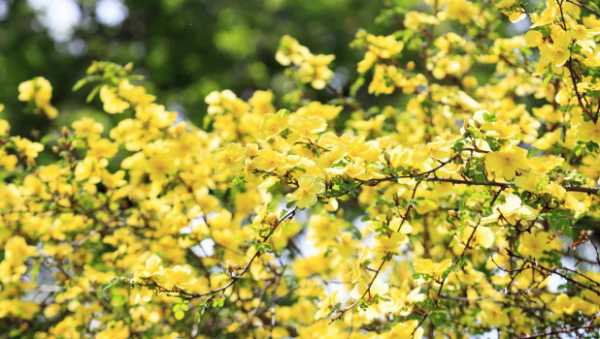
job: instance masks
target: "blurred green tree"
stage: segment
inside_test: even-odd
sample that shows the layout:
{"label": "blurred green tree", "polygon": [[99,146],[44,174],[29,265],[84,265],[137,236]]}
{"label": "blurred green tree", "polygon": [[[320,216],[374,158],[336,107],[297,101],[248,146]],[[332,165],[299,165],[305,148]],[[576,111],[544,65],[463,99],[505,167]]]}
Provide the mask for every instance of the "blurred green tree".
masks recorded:
{"label": "blurred green tree", "polygon": [[[0,103],[7,105],[2,117],[10,122],[14,133],[28,136],[45,135],[48,123],[38,116],[23,114],[26,104],[16,101],[18,84],[35,76],[44,76],[54,85],[53,103],[61,112],[59,124],[68,123],[80,115],[93,115],[110,125],[114,124],[104,115],[82,108],[84,90],[74,95],[70,90],[93,60],[107,60],[123,64],[134,61],[137,72],[148,76],[148,83],[156,86],[148,90],[163,99],[169,109],[177,110],[195,123],[201,122],[206,110],[204,98],[210,91],[227,88],[248,97],[253,90],[271,87],[284,93],[285,78],[276,75],[284,70],[274,59],[281,36],[291,34],[312,50],[337,56],[336,65],[351,65],[361,58],[360,51],[348,47],[359,27],[378,32],[372,21],[381,11],[382,3],[356,0],[332,0],[313,2],[286,0],[167,0],[157,1],[135,0],[68,0],[54,1],[34,0],[22,1],[0,0],[0,79],[3,89],[0,93]],[[72,12],[73,28],[59,35],[52,31],[53,19],[49,10],[59,11],[62,17]],[[346,78],[352,77],[356,70],[343,68],[336,70]],[[113,10],[111,21],[110,13],[99,13]]]}

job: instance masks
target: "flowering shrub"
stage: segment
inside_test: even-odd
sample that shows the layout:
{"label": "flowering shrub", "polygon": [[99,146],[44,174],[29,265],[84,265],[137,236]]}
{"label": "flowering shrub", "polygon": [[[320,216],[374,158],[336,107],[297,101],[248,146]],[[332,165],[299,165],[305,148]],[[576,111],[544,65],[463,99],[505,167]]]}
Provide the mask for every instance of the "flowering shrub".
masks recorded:
{"label": "flowering shrub", "polygon": [[[276,58],[296,85],[275,108],[272,91],[257,91],[246,101],[227,89],[207,95],[208,113],[204,128],[180,121],[140,85],[129,64],[124,67],[107,62],[95,62],[74,89],[93,87],[89,100],[99,97],[106,113],[124,116],[111,131],[87,116],[59,129],[54,120],[60,113],[51,104],[52,87],[43,77],[22,83],[19,97],[35,113],[45,116],[57,131],[38,142],[11,135],[8,123],[0,121],[0,166],[4,181],[0,186],[0,334],[10,337],[61,338],[295,337],[304,338],[455,338],[488,333],[504,338],[534,338],[555,335],[600,337],[600,257],[591,233],[598,230],[600,66],[600,15],[592,4],[567,0],[549,0],[538,8],[519,0],[503,0],[498,3],[435,0],[418,5],[424,12],[388,7],[380,19],[398,23],[399,29],[386,37],[358,31],[353,46],[366,52],[358,64],[358,79],[346,90],[334,85],[333,55],[315,55],[293,38],[284,36]],[[401,96],[406,104],[397,107],[370,105],[360,98],[362,87],[375,96]],[[533,23],[527,31],[504,37],[499,28],[525,19]],[[43,164],[37,155],[52,151],[56,161]],[[494,74],[479,79],[473,69],[487,67]],[[317,90],[331,99],[321,102],[314,99]]]}

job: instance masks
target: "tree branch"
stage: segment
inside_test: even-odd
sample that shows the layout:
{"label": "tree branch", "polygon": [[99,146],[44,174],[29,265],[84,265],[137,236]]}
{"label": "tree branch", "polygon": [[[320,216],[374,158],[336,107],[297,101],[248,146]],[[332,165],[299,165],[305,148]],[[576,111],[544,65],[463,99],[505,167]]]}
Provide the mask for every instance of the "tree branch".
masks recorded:
{"label": "tree branch", "polygon": [[582,4],[576,2],[572,0],[566,0],[567,2],[579,7],[593,14],[598,18],[600,18],[600,13]]}
{"label": "tree branch", "polygon": [[573,327],[562,329],[557,330],[545,333],[541,333],[527,336],[518,337],[517,339],[529,339],[546,337],[549,336],[553,336],[562,333],[572,332],[580,330],[588,330],[598,328],[600,328],[600,325],[587,325],[585,326],[577,327]]}

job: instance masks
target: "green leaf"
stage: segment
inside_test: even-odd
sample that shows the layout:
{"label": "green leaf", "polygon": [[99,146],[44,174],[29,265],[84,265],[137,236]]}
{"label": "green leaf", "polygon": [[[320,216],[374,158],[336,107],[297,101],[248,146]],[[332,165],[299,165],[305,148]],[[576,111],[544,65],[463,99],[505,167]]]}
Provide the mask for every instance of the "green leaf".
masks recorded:
{"label": "green leaf", "polygon": [[350,89],[350,95],[351,97],[355,97],[359,89],[363,86],[365,82],[365,78],[361,76],[362,77],[357,78],[357,79],[352,85]]}
{"label": "green leaf", "polygon": [[478,182],[485,182],[485,176],[483,174],[479,173],[478,172],[475,176],[475,181]]}
{"label": "green leaf", "polygon": [[102,85],[98,85],[96,86],[95,86],[87,97],[86,100],[87,103],[91,102],[99,91],[101,89]]}
{"label": "green leaf", "polygon": [[497,119],[495,113],[485,113],[483,114],[485,122],[493,122],[497,121]]}
{"label": "green leaf", "polygon": [[83,78],[85,79],[80,79],[73,87],[72,91],[74,91],[74,92],[78,90],[86,84],[87,84],[88,80],[87,78]]}
{"label": "green leaf", "polygon": [[553,75],[551,74],[549,75],[545,78],[543,83],[543,87],[546,87],[549,83]]}
{"label": "green leaf", "polygon": [[203,123],[202,125],[204,130],[208,129],[209,126],[211,121],[211,117],[209,115],[205,115],[203,119]]}
{"label": "green leaf", "polygon": [[183,318],[185,314],[185,313],[181,311],[177,311],[176,313],[175,311],[175,318],[178,320],[184,319]]}
{"label": "green leaf", "polygon": [[443,325],[445,319],[444,318],[444,314],[440,312],[432,312],[431,315],[432,321],[435,326],[439,326]]}
{"label": "green leaf", "polygon": [[117,289],[113,289],[112,292],[112,304],[119,307],[125,305],[126,301],[127,301],[124,295],[120,294],[118,290]]}
{"label": "green leaf", "polygon": [[187,311],[189,310],[189,306],[188,308],[187,304],[177,304],[172,308],[173,312],[182,311]]}
{"label": "green leaf", "polygon": [[566,236],[571,237],[572,237],[572,229],[568,227],[567,227],[563,229],[563,232]]}

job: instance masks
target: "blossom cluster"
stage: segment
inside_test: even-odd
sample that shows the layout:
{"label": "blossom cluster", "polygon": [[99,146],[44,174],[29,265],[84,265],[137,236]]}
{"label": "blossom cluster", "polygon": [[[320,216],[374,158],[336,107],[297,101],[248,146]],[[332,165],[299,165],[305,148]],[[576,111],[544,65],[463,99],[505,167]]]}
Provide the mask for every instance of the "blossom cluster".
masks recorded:
{"label": "blossom cluster", "polygon": [[[358,31],[353,45],[365,53],[357,68],[357,80],[346,93],[330,85],[332,56],[313,55],[295,39],[284,36],[276,58],[300,84],[286,98],[277,98],[273,90],[257,90],[246,100],[229,90],[214,91],[205,98],[208,109],[203,129],[178,118],[138,84],[131,67],[97,61],[76,89],[92,83],[106,113],[122,115],[116,127],[109,128],[91,117],[82,117],[40,141],[10,135],[10,124],[0,119],[0,168],[6,182],[0,184],[0,307],[0,332],[39,338],[215,337],[381,338],[464,337],[493,332],[508,338],[598,331],[600,310],[600,257],[592,229],[597,229],[600,170],[600,77],[598,73],[600,20],[596,10],[576,1],[550,1],[535,10],[521,1],[504,0],[491,7],[467,0],[425,1],[428,12],[393,10],[390,20],[399,19],[401,29],[387,36]],[[55,122],[49,112],[51,85],[38,78],[22,84],[20,98],[42,109],[33,111]],[[530,30],[507,38],[494,30],[506,21],[531,20]],[[396,105],[370,105],[359,97],[369,95],[400,99]],[[327,87],[331,100],[319,101],[313,93]],[[492,68],[490,79],[477,76],[475,69]],[[45,152],[56,160],[48,164],[39,156]],[[444,32],[439,27],[455,27],[457,32]]]}

